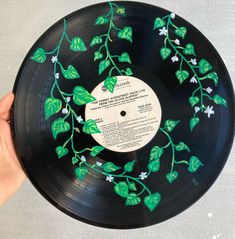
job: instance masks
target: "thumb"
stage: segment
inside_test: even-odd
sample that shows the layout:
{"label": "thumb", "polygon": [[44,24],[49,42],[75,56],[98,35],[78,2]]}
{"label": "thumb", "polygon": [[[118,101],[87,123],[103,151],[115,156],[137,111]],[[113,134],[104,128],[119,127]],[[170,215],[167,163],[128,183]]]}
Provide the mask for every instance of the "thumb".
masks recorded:
{"label": "thumb", "polygon": [[9,93],[3,97],[0,101],[0,119],[5,120],[9,120],[10,116],[10,109],[13,103],[14,99],[14,94],[10,92],[11,93]]}

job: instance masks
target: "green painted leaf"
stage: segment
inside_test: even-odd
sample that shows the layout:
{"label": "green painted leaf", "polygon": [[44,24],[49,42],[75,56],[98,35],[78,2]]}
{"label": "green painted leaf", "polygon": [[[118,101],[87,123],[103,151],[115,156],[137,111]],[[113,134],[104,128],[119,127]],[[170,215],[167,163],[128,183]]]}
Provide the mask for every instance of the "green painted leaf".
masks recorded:
{"label": "green painted leaf", "polygon": [[70,47],[71,50],[76,52],[77,51],[86,51],[87,49],[83,40],[79,37],[74,37],[71,42]]}
{"label": "green painted leaf", "polygon": [[77,179],[82,180],[83,180],[88,173],[88,168],[85,167],[85,166],[81,166],[75,169],[75,174],[77,178]]}
{"label": "green painted leaf", "polygon": [[183,51],[184,54],[189,55],[195,55],[195,52],[194,45],[190,43],[188,44],[187,44]]}
{"label": "green painted leaf", "polygon": [[102,60],[99,65],[99,75],[101,75],[106,68],[110,66],[110,60]]}
{"label": "green painted leaf", "polygon": [[129,54],[126,52],[125,52],[121,54],[122,55],[118,57],[119,62],[126,62],[131,64],[131,62]]}
{"label": "green painted leaf", "polygon": [[92,46],[102,43],[102,38],[98,36],[94,36],[96,37],[93,37],[92,42],[91,40],[90,46]]}
{"label": "green painted leaf", "polygon": [[73,165],[77,163],[79,161],[77,157],[73,157],[72,159],[72,163]]}
{"label": "green painted leaf", "polygon": [[39,63],[44,63],[47,57],[46,56],[45,50],[42,48],[38,48],[31,57],[30,59],[31,59]]}
{"label": "green painted leaf", "polygon": [[180,27],[175,30],[175,34],[184,39],[187,32],[187,28],[185,27]]}
{"label": "green painted leaf", "polygon": [[164,47],[160,49],[160,54],[163,60],[167,59],[170,55],[171,53],[171,49],[166,47]]}
{"label": "green painted leaf", "polygon": [[174,172],[168,172],[170,173],[166,174],[166,178],[170,184],[171,183],[178,177],[178,172],[176,171],[172,171]]}
{"label": "green painted leaf", "polygon": [[218,74],[215,72],[211,72],[213,73],[209,73],[207,76],[208,78],[214,81],[215,86],[219,85],[218,84],[219,78],[218,79]]}
{"label": "green painted leaf", "polygon": [[151,212],[154,211],[154,210],[158,205],[161,200],[161,196],[160,193],[156,192],[158,193],[151,194],[150,196],[146,196],[144,199],[144,203],[148,208]]}
{"label": "green painted leaf", "polygon": [[132,172],[134,167],[135,161],[134,159],[133,161],[126,163],[124,167],[125,171],[130,172]]}
{"label": "green painted leaf", "polygon": [[194,106],[200,101],[198,97],[194,96],[196,97],[192,96],[189,98],[189,104],[190,102],[191,106]]}
{"label": "green painted leaf", "polygon": [[99,130],[97,125],[95,121],[91,119],[88,119],[84,124],[82,129],[84,133],[89,134],[101,133],[101,131]]}
{"label": "green painted leaf", "polygon": [[131,206],[138,205],[141,201],[140,197],[139,197],[134,193],[130,193],[127,198],[126,201],[125,205],[127,206]]}
{"label": "green painted leaf", "polygon": [[164,27],[166,24],[165,20],[161,19],[163,18],[157,17],[154,22],[154,28],[153,26],[154,31],[155,29]]}
{"label": "green painted leaf", "polygon": [[103,54],[98,51],[95,51],[94,56],[94,61],[98,60],[99,59],[103,58]]}
{"label": "green painted leaf", "polygon": [[190,129],[192,132],[194,128],[200,121],[200,119],[198,117],[194,117],[190,119]]}
{"label": "green painted leaf", "polygon": [[176,121],[169,119],[171,120],[166,120],[164,124],[164,126],[167,132],[172,132],[177,125],[180,121]]}
{"label": "green painted leaf", "polygon": [[55,98],[49,97],[50,98],[46,98],[44,105],[45,116],[46,120],[51,116],[59,112],[62,106],[62,104],[61,100]]}
{"label": "green painted leaf", "polygon": [[117,14],[119,14],[123,16],[125,16],[126,15],[125,10],[125,8],[123,7],[118,7],[117,11],[116,9]]}
{"label": "green painted leaf", "polygon": [[121,30],[118,32],[118,38],[127,40],[131,42],[132,42],[132,28],[128,26],[125,27]]}
{"label": "green painted leaf", "polygon": [[199,63],[199,71],[202,75],[203,74],[207,72],[212,69],[212,67],[208,61],[204,59],[201,59]]}
{"label": "green painted leaf", "polygon": [[149,161],[158,159],[162,156],[163,152],[163,149],[157,146],[156,146],[152,147],[152,148],[150,152],[150,154]]}
{"label": "green painted leaf", "polygon": [[152,172],[156,172],[159,171],[160,165],[160,160],[158,157],[157,159],[153,160],[148,163],[148,169],[152,171]]}
{"label": "green painted leaf", "polygon": [[76,86],[73,91],[73,99],[74,103],[78,105],[82,105],[92,102],[96,100],[96,98],[91,95],[88,91],[81,86]]}
{"label": "green painted leaf", "polygon": [[100,25],[105,24],[109,22],[109,19],[104,17],[105,16],[100,16],[96,19],[95,24],[96,25]]}
{"label": "green painted leaf", "polygon": [[129,192],[127,183],[123,181],[120,181],[119,183],[114,186],[114,191],[120,196],[124,198],[128,197],[128,194]]}
{"label": "green painted leaf", "polygon": [[75,66],[69,65],[67,69],[68,70],[62,69],[62,73],[65,78],[68,79],[75,79],[80,77],[79,73],[77,71],[74,67]]}
{"label": "green painted leaf", "polygon": [[129,189],[133,191],[137,191],[137,190],[136,186],[134,182],[129,182],[128,185]]}
{"label": "green painted leaf", "polygon": [[95,157],[97,155],[103,150],[104,150],[104,147],[102,146],[93,146],[91,150],[90,155],[91,157]]}
{"label": "green painted leaf", "polygon": [[102,167],[105,172],[109,173],[114,172],[122,168],[118,166],[111,162],[106,162]]}
{"label": "green painted leaf", "polygon": [[130,68],[126,68],[125,73],[127,76],[133,75],[133,73],[131,69]]}
{"label": "green painted leaf", "polygon": [[68,154],[69,150],[68,152],[68,149],[61,146],[57,146],[59,147],[56,147],[55,151],[56,151],[58,158],[60,158]]}
{"label": "green painted leaf", "polygon": [[214,95],[214,97],[213,98],[215,103],[219,105],[223,105],[223,106],[227,107],[227,103],[225,99],[218,95]]}
{"label": "green painted leaf", "polygon": [[104,83],[104,87],[110,91],[112,94],[114,91],[114,89],[117,83],[117,78],[116,76],[110,77],[109,76],[105,79]]}
{"label": "green painted leaf", "polygon": [[188,71],[184,70],[180,71],[182,70],[178,70],[176,73],[176,76],[179,81],[180,85],[181,84],[189,77],[189,75]]}
{"label": "green painted leaf", "polygon": [[51,127],[52,133],[54,138],[56,139],[58,134],[66,132],[70,130],[70,124],[62,119],[63,118],[60,118],[54,121],[53,122]]}
{"label": "green painted leaf", "polygon": [[193,173],[193,172],[197,171],[200,166],[203,166],[203,164],[196,156],[192,156],[189,161],[189,164],[188,171]]}
{"label": "green painted leaf", "polygon": [[187,150],[189,153],[190,151],[190,150],[188,146],[184,143],[183,142],[179,142],[176,146],[176,148],[175,146],[176,151],[180,151]]}

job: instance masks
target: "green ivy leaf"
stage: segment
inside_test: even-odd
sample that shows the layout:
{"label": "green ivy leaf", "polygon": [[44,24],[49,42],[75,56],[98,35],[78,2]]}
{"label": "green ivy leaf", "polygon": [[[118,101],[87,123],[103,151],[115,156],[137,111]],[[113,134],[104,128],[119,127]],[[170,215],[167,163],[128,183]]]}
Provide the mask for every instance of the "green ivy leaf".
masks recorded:
{"label": "green ivy leaf", "polygon": [[139,197],[134,193],[130,193],[127,198],[126,201],[125,205],[127,206],[131,206],[138,205],[141,201],[140,197]]}
{"label": "green ivy leaf", "polygon": [[160,160],[158,157],[157,159],[150,161],[148,165],[148,169],[152,171],[152,172],[156,172],[159,171],[160,165]]}
{"label": "green ivy leaf", "polygon": [[200,166],[203,166],[203,164],[197,157],[193,156],[192,156],[189,161],[189,164],[188,171],[192,173],[197,171]]}
{"label": "green ivy leaf", "polygon": [[125,73],[127,76],[133,75],[133,73],[131,69],[130,68],[126,68]]}
{"label": "green ivy leaf", "polygon": [[84,124],[82,129],[84,133],[89,134],[101,133],[101,131],[99,130],[95,121],[91,119],[88,119]]}
{"label": "green ivy leaf", "polygon": [[188,44],[187,44],[183,51],[184,54],[189,55],[195,55],[195,52],[194,45],[190,43]]}
{"label": "green ivy leaf", "polygon": [[164,47],[160,49],[160,54],[163,60],[167,59],[170,55],[171,53],[171,49],[166,47]]}
{"label": "green ivy leaf", "polygon": [[182,70],[178,70],[176,73],[176,76],[179,81],[180,85],[181,84],[189,77],[189,75],[188,71],[184,70],[180,71]]}
{"label": "green ivy leaf", "polygon": [[56,147],[55,151],[56,151],[58,158],[60,158],[68,154],[69,150],[68,152],[68,149],[61,146],[57,146],[59,147]]}
{"label": "green ivy leaf", "polygon": [[150,154],[149,161],[150,161],[158,159],[162,156],[163,152],[163,149],[157,146],[156,146],[152,147],[152,148],[150,152]]}
{"label": "green ivy leaf", "polygon": [[166,120],[164,124],[164,126],[167,132],[172,132],[177,125],[180,121],[176,121],[169,119],[171,120]]}
{"label": "green ivy leaf", "polygon": [[46,98],[44,105],[45,116],[46,120],[51,116],[59,112],[62,106],[62,104],[61,100],[55,98],[49,97],[50,98]]}
{"label": "green ivy leaf", "polygon": [[227,103],[225,99],[218,95],[214,95],[214,97],[213,98],[215,103],[219,105],[223,105],[223,106],[227,107]]}
{"label": "green ivy leaf", "polygon": [[125,27],[121,30],[118,32],[118,38],[127,40],[131,42],[132,42],[132,28],[128,26]]}
{"label": "green ivy leaf", "polygon": [[154,22],[153,30],[155,30],[155,29],[164,27],[166,23],[165,20],[161,19],[163,18],[157,17]]}
{"label": "green ivy leaf", "polygon": [[176,146],[176,148],[175,146],[176,151],[180,151],[187,150],[189,153],[190,151],[190,150],[188,146],[184,143],[183,142],[179,142]]}
{"label": "green ivy leaf", "polygon": [[128,194],[129,192],[127,183],[123,181],[120,181],[119,183],[114,186],[114,191],[120,196],[124,198],[128,197]]}
{"label": "green ivy leaf", "polygon": [[96,100],[96,98],[91,95],[88,91],[81,86],[76,86],[73,91],[73,99],[74,103],[78,105],[82,105],[92,102]]}
{"label": "green ivy leaf", "polygon": [[123,16],[125,16],[126,15],[125,10],[125,8],[123,7],[118,7],[117,11],[116,9],[117,14],[119,14]]}
{"label": "green ivy leaf", "polygon": [[218,84],[219,78],[218,79],[218,74],[215,72],[211,72],[213,73],[209,73],[207,76],[208,78],[214,81],[215,86],[219,85]]}
{"label": "green ivy leaf", "polygon": [[124,167],[125,171],[130,172],[132,172],[134,167],[135,161],[134,159],[133,161],[131,161],[127,163],[126,163]]}
{"label": "green ivy leaf", "polygon": [[105,16],[100,16],[96,19],[95,24],[96,25],[100,25],[105,24],[109,22],[109,19],[104,17]]}
{"label": "green ivy leaf", "polygon": [[81,166],[75,169],[75,174],[77,178],[77,179],[82,180],[83,180],[88,173],[88,168],[84,167],[85,166]]}
{"label": "green ivy leaf", "polygon": [[90,46],[92,46],[102,43],[102,38],[99,36],[95,36],[94,38],[93,36],[92,42],[91,40]]}
{"label": "green ivy leaf", "polygon": [[178,172],[176,171],[172,171],[174,172],[171,172],[167,174],[166,173],[166,178],[170,184],[171,183],[178,177]]}
{"label": "green ivy leaf", "polygon": [[77,71],[74,67],[75,66],[69,65],[67,69],[68,70],[62,69],[62,73],[65,78],[68,79],[75,79],[80,77],[79,73]]}
{"label": "green ivy leaf", "polygon": [[122,168],[118,166],[111,162],[106,162],[102,167],[105,172],[109,173],[114,172]]}
{"label": "green ivy leaf", "polygon": [[199,102],[199,98],[195,96],[196,97],[192,96],[189,98],[189,103],[192,105],[190,106],[194,106]]}
{"label": "green ivy leaf", "polygon": [[110,66],[110,60],[102,60],[99,65],[99,75],[101,75],[106,68]]}
{"label": "green ivy leaf", "polygon": [[86,51],[87,49],[83,40],[79,37],[74,37],[71,42],[70,47],[71,50],[76,52],[79,51]]}
{"label": "green ivy leaf", "polygon": [[60,118],[54,121],[53,122],[51,127],[52,133],[54,138],[56,139],[58,134],[66,132],[70,130],[70,124],[62,119],[63,118]]}
{"label": "green ivy leaf", "polygon": [[47,57],[46,56],[45,50],[42,48],[38,48],[31,57],[30,59],[31,59],[39,63],[44,63]]}
{"label": "green ivy leaf", "polygon": [[133,191],[137,191],[137,190],[136,186],[134,182],[129,182],[128,185],[129,189]]}
{"label": "green ivy leaf", "polygon": [[185,27],[180,27],[175,30],[175,34],[184,39],[187,32],[187,28]]}
{"label": "green ivy leaf", "polygon": [[208,61],[204,59],[201,59],[199,63],[199,71],[202,75],[203,74],[207,72],[212,69],[212,67]]}
{"label": "green ivy leaf", "polygon": [[119,62],[126,62],[131,64],[131,62],[129,54],[126,52],[125,52],[121,54],[122,55],[118,57]]}
{"label": "green ivy leaf", "polygon": [[194,128],[200,121],[200,119],[198,117],[194,117],[190,119],[190,129],[192,132]]}
{"label": "green ivy leaf", "polygon": [[144,199],[144,203],[148,208],[151,212],[155,209],[161,200],[161,196],[160,193],[156,192],[158,193],[155,193],[145,197]]}
{"label": "green ivy leaf", "polygon": [[102,146],[93,146],[91,150],[90,155],[91,157],[95,157],[97,155],[103,150],[104,150],[104,147]]}
{"label": "green ivy leaf", "polygon": [[74,165],[79,161],[77,157],[73,157],[72,160],[72,164]]}
{"label": "green ivy leaf", "polygon": [[116,76],[110,77],[109,76],[105,79],[104,83],[104,87],[110,91],[112,94],[114,91],[114,89],[117,83],[117,78]]}
{"label": "green ivy leaf", "polygon": [[94,61],[98,60],[99,59],[103,58],[103,54],[98,51],[95,51],[94,56]]}

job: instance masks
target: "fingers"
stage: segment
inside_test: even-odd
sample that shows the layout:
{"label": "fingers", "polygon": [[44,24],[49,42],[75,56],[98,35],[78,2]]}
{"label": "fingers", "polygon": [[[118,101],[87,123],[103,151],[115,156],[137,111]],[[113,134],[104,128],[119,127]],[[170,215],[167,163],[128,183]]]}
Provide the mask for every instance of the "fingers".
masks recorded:
{"label": "fingers", "polygon": [[0,118],[3,120],[9,120],[10,116],[10,109],[13,103],[14,99],[14,94],[10,92],[11,93],[9,93],[3,97],[0,101]]}

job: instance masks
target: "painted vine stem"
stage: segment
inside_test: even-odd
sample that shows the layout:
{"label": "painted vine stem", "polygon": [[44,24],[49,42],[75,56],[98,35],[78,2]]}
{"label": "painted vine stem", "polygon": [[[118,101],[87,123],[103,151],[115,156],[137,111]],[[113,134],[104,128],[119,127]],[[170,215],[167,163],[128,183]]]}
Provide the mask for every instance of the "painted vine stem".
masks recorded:
{"label": "painted vine stem", "polygon": [[95,22],[95,25],[107,25],[107,32],[98,36],[94,36],[90,43],[91,47],[95,46],[99,46],[98,50],[94,52],[94,61],[100,60],[98,73],[101,75],[109,69],[108,74],[104,81],[104,87],[113,93],[115,87],[117,83],[117,78],[114,74],[115,71],[117,75],[126,75],[131,76],[133,73],[130,67],[123,69],[120,68],[118,63],[125,63],[132,64],[129,54],[127,52],[123,52],[119,55],[112,55],[110,51],[109,45],[112,41],[111,34],[115,32],[115,33],[119,39],[123,39],[128,41],[132,43],[132,36],[133,32],[131,26],[124,26],[122,29],[117,27],[114,21],[115,14],[125,17],[126,13],[125,8],[119,6],[115,3],[109,1],[109,10],[107,14],[98,17]]}
{"label": "painted vine stem", "polygon": [[[153,28],[154,30],[159,29],[159,36],[165,36],[164,42],[164,46],[160,50],[160,54],[163,60],[165,60],[171,56],[172,63],[179,62],[179,68],[176,72],[175,75],[181,85],[187,80],[189,79],[190,83],[195,84],[196,88],[193,92],[189,99],[189,103],[194,110],[194,112],[190,120],[189,124],[191,132],[200,122],[199,113],[203,113],[207,114],[208,118],[215,113],[212,105],[205,106],[205,102],[213,102],[214,104],[221,105],[227,107],[227,103],[224,98],[217,94],[216,93],[213,97],[210,93],[214,90],[210,87],[204,88],[203,83],[204,80],[212,80],[217,87],[219,80],[218,75],[215,71],[210,63],[205,59],[200,59],[198,64],[197,54],[196,56],[195,47],[192,43],[188,43],[184,46],[180,45],[180,41],[177,37],[184,39],[187,33],[187,28],[183,26],[176,26],[172,21],[175,17],[175,13],[170,13],[172,14],[167,15],[162,18],[158,17],[155,19]],[[173,40],[170,35],[170,28],[173,28],[175,36]]]}

